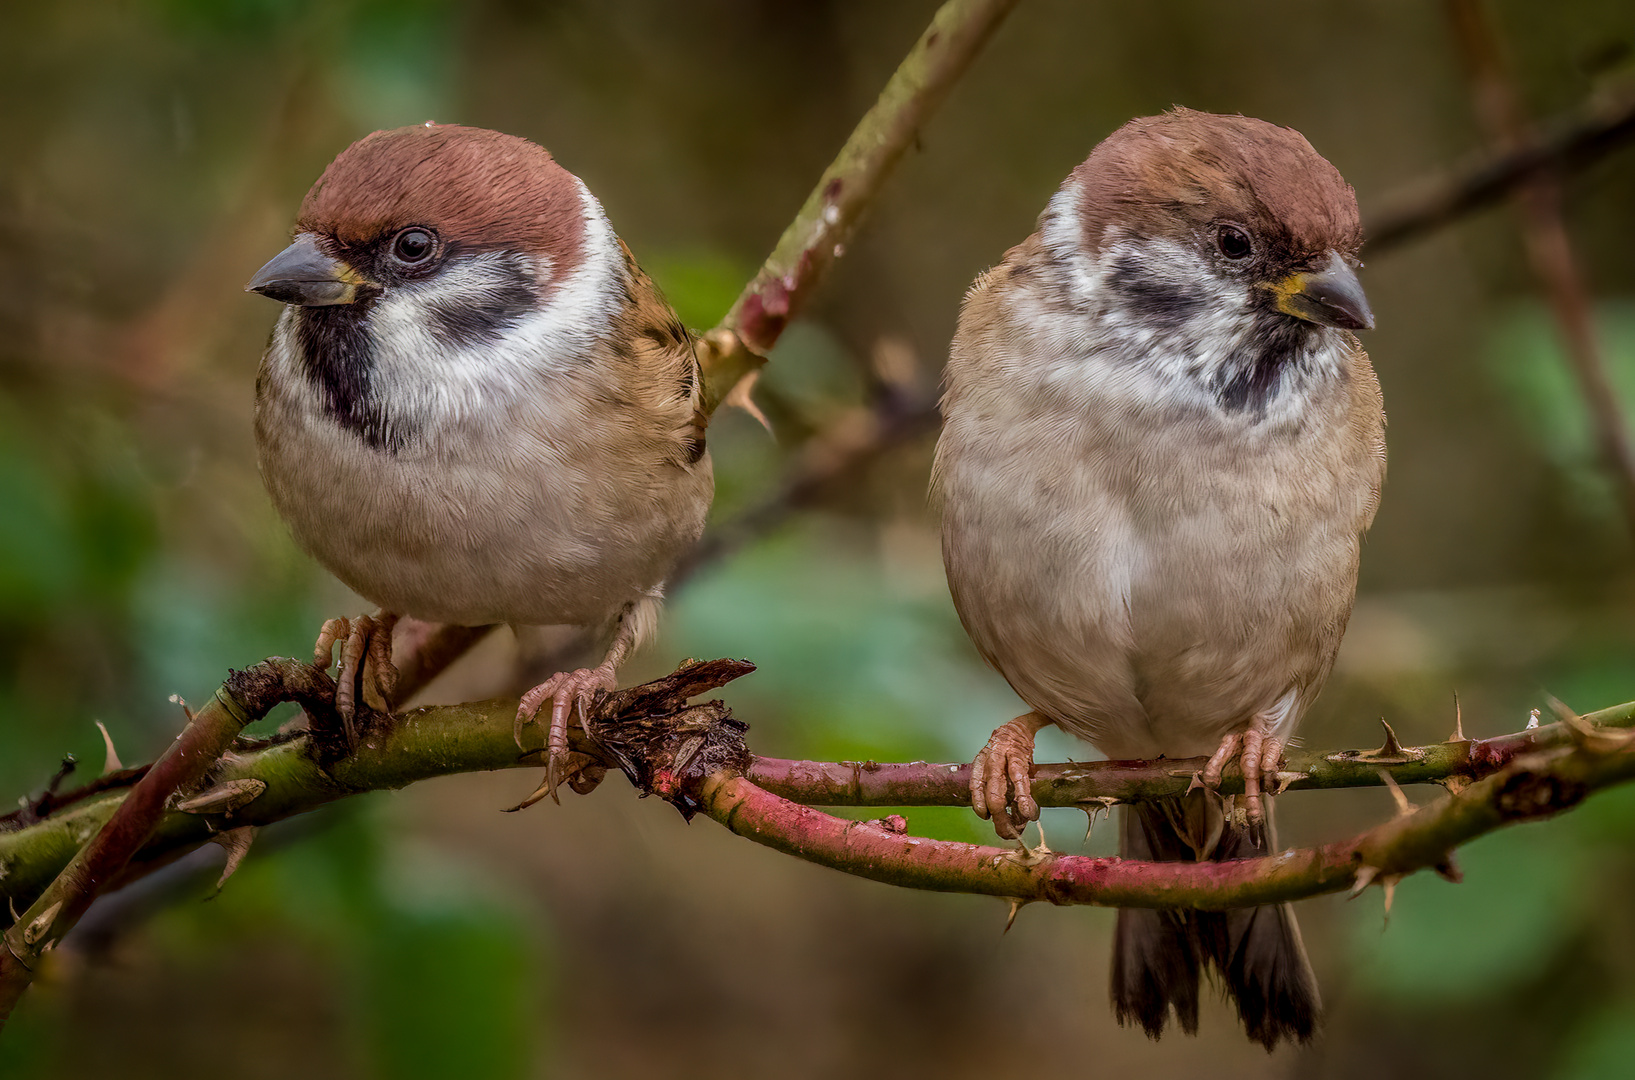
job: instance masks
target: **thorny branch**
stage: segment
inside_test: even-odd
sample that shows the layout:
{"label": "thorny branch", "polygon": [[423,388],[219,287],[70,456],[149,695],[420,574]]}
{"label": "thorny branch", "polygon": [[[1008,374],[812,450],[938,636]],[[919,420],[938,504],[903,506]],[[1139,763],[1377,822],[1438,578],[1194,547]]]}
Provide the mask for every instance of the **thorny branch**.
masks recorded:
{"label": "thorny branch", "polygon": [[777,797],[743,777],[718,774],[705,783],[704,796],[710,815],[733,831],[774,849],[856,875],[904,887],[987,894],[1025,902],[1217,910],[1287,901],[1379,883],[1389,890],[1405,874],[1429,867],[1457,880],[1452,849],[1506,824],[1545,817],[1574,806],[1593,790],[1635,778],[1635,760],[1625,732],[1608,749],[1588,745],[1606,733],[1593,731],[1585,741],[1569,749],[1523,756],[1493,775],[1347,841],[1251,859],[1222,862],[1159,863],[1058,854],[1043,848],[1014,850],[912,837],[900,816],[865,822],[845,820]]}
{"label": "thorny branch", "polygon": [[[1385,783],[1441,783],[1449,795],[1348,841],[1258,859],[1221,864],[1155,864],[957,843],[910,836],[900,816],[865,823],[831,816],[794,801],[862,805],[946,805],[964,802],[965,765],[794,762],[753,758],[744,741],[745,728],[720,701],[686,702],[754,669],[743,661],[687,662],[670,677],[601,697],[572,748],[624,773],[643,794],[657,794],[688,816],[701,812],[755,841],[836,869],[902,886],[1065,903],[1223,908],[1303,897],[1394,878],[1424,867],[1450,868],[1450,850],[1491,829],[1567,809],[1594,789],[1635,778],[1635,701],[1581,718],[1560,707],[1561,722],[1493,738],[1403,748],[1391,734],[1377,750],[1297,755],[1277,777],[1284,788],[1326,788]],[[192,799],[164,810],[127,874],[136,877],[227,830],[270,824],[342,798],[452,773],[537,766],[540,746],[513,742],[514,700],[418,709],[373,729],[351,750],[306,733],[261,744],[241,742],[215,764]],[[98,790],[81,799],[67,793],[43,821],[19,812],[0,819],[0,894],[14,903],[37,899],[73,857],[83,838],[119,812],[127,792]],[[1183,791],[1202,760],[1037,766],[1033,792],[1043,806],[1076,806],[1088,812]],[[324,677],[292,661],[272,660],[255,669],[298,680]],[[251,718],[280,695],[271,690],[253,700]],[[1236,790],[1242,781],[1229,774],[1223,790]],[[309,715],[328,715],[320,700]]]}
{"label": "thorny branch", "polygon": [[245,725],[280,701],[325,699],[333,696],[333,685],[324,673],[295,661],[268,661],[242,672],[235,672],[202,709],[189,715],[188,724],[159,760],[141,773],[92,835],[64,866],[55,868],[50,882],[22,915],[16,918],[0,940],[0,1028],[31,981],[39,961],[76,924],[99,894],[120,876],[133,856],[145,846],[166,812],[166,806],[178,793],[187,794],[209,773]]}
{"label": "thorny branch", "polygon": [[[1448,742],[1416,747],[1403,747],[1387,725],[1385,745],[1371,751],[1289,751],[1277,776],[1277,791],[1386,785],[1386,774],[1394,784],[1442,784],[1451,790],[1509,764],[1522,754],[1560,748],[1571,743],[1571,731],[1560,723],[1487,739],[1469,740],[1458,730]],[[788,799],[811,805],[860,806],[969,805],[969,764],[847,762],[831,763],[758,757],[745,775],[753,782]],[[1205,758],[1141,762],[1112,761],[1035,765],[1031,792],[1040,806],[1089,809],[1106,801],[1131,802],[1184,794]],[[1608,708],[1584,718],[1593,726],[1610,729],[1635,728],[1635,703]],[[1222,794],[1242,792],[1241,774],[1233,764],[1223,776]]]}

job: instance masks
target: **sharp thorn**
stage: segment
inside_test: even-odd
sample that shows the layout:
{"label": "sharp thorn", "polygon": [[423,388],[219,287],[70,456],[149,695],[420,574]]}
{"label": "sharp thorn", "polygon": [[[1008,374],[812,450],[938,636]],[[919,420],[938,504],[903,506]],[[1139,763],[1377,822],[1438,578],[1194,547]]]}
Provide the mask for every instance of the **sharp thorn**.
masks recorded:
{"label": "sharp thorn", "polygon": [[1024,905],[1024,901],[1018,898],[1006,898],[1009,906],[1006,922],[1001,935],[1007,934],[1014,924],[1018,913]]}
{"label": "sharp thorn", "polygon": [[1396,805],[1396,816],[1400,817],[1410,815],[1417,809],[1410,801],[1389,771],[1382,768],[1378,770],[1384,784],[1388,787]]}
{"label": "sharp thorn", "polygon": [[58,900],[30,922],[23,932],[23,940],[26,945],[33,946],[48,934],[64,904],[64,900]]}
{"label": "sharp thorn", "polygon": [[114,743],[106,726],[99,720],[94,722],[101,733],[105,747],[105,759],[103,776],[120,770],[124,767],[115,749]]}
{"label": "sharp thorn", "polygon": [[1361,894],[1375,879],[1379,873],[1378,867],[1365,864],[1357,870],[1353,886],[1349,893],[1347,898],[1354,898]]}
{"label": "sharp thorn", "polygon": [[1385,741],[1380,750],[1376,751],[1376,755],[1381,757],[1394,756],[1401,756],[1403,752],[1403,747],[1390,724],[1382,717],[1380,721],[1385,732]]}
{"label": "sharp thorn", "polygon": [[1088,843],[1091,838],[1097,814],[1102,813],[1110,820],[1112,809],[1120,802],[1117,798],[1108,796],[1085,799],[1076,804],[1087,816],[1087,824],[1084,842]]}
{"label": "sharp thorn", "polygon": [[216,843],[226,851],[227,857],[223,870],[215,885],[218,894],[225,884],[238,869],[251,847],[256,834],[256,828],[252,826],[243,826],[218,833],[210,838],[210,842]]}
{"label": "sharp thorn", "polygon": [[515,813],[530,807],[543,799],[550,790],[552,785],[551,777],[548,772],[545,780],[528,796],[518,804],[504,809],[502,812]]}
{"label": "sharp thorn", "polygon": [[1394,894],[1397,883],[1401,880],[1401,875],[1383,875],[1381,881],[1384,898],[1384,926],[1388,926],[1390,914],[1394,900]]}
{"label": "sharp thorn", "polygon": [[1553,696],[1549,696],[1548,703],[1557,720],[1567,726],[1570,731],[1576,734],[1584,734],[1594,730],[1593,725],[1589,724],[1580,716],[1563,702]]}
{"label": "sharp thorn", "polygon": [[1453,696],[1455,711],[1455,728],[1449,739],[1450,742],[1458,742],[1469,741],[1462,730],[1462,710],[1458,695],[1456,691]]}
{"label": "sharp thorn", "polygon": [[235,811],[251,803],[267,789],[268,785],[264,780],[246,777],[225,781],[211,786],[191,797],[177,801],[173,807],[178,811],[194,814],[223,814]]}
{"label": "sharp thorn", "polygon": [[738,407],[755,419],[766,431],[769,435],[775,435],[770,422],[754,400],[752,394],[759,375],[759,371],[750,371],[733,386],[723,400],[722,404],[731,407]]}
{"label": "sharp thorn", "polygon": [[1535,708],[1530,711],[1529,718],[1525,728],[1528,730],[1537,729],[1540,725],[1540,710]]}

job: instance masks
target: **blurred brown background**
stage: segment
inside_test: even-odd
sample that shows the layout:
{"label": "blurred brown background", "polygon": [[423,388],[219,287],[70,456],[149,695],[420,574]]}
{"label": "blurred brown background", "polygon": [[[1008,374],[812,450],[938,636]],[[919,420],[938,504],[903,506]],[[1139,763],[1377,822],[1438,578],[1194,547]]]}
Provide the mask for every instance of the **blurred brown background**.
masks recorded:
{"label": "blurred brown background", "polygon": [[[610,782],[590,797],[501,816],[536,778],[518,773],[436,781],[267,830],[239,876],[208,902],[218,851],[102,904],[0,1040],[0,1077],[259,1077],[990,1076],[1001,1070],[1089,1075],[1613,1077],[1635,1060],[1635,937],[1630,931],[1635,791],[1604,794],[1562,820],[1488,837],[1462,853],[1466,884],[1411,878],[1384,927],[1378,891],[1299,907],[1332,1017],[1314,1046],[1267,1056],[1216,1006],[1197,1037],[1151,1042],[1111,1023],[1104,991],[1111,912],[1029,907],[1005,936],[1003,904],[858,882],[760,849]],[[180,723],[167,695],[207,696],[229,666],[306,649],[321,617],[363,608],[294,549],[255,477],[250,424],[252,373],[276,309],[240,286],[282,244],[299,197],[335,152],[371,129],[432,119],[498,128],[540,141],[599,194],[616,226],[693,327],[716,322],[934,10],[934,3],[661,2],[72,0],[0,6],[0,89],[10,146],[0,155],[0,777],[8,799],[39,789],[65,752],[99,763],[101,718],[129,763],[152,757]],[[804,436],[869,401],[885,356],[931,388],[968,281],[1024,236],[1060,180],[1112,127],[1174,103],[1296,126],[1356,185],[1364,205],[1483,144],[1443,8],[1421,3],[1094,4],[1025,0],[926,130],[807,317],[788,332],[763,380],[777,440],[735,411],[711,428],[723,521],[766,494]],[[1514,731],[1551,692],[1584,712],[1635,697],[1632,550],[1506,209],[1492,209],[1371,260],[1363,276],[1380,325],[1367,339],[1387,396],[1392,475],[1366,550],[1358,609],[1335,678],[1304,729],[1313,747],[1369,744],[1383,714],[1413,743],[1447,737],[1457,690],[1467,733]],[[762,669],[729,693],[761,752],[812,757],[967,759],[1018,703],[969,649],[948,602],[924,495],[930,440],[898,450],[675,596],[662,640],[625,674],[654,675],[684,656],[750,656]],[[1616,0],[1494,5],[1530,110],[1546,116],[1630,75],[1635,13]],[[1568,213],[1616,381],[1635,402],[1635,149],[1569,178]],[[1374,790],[1285,796],[1284,841],[1332,839],[1390,813],[1387,794]],[[508,681],[513,644],[502,636],[432,689],[445,699],[491,694]],[[958,811],[909,811],[912,830],[974,840],[981,823]],[[1051,844],[1076,850],[1082,814],[1047,813]],[[1042,756],[1087,755],[1061,739]]]}

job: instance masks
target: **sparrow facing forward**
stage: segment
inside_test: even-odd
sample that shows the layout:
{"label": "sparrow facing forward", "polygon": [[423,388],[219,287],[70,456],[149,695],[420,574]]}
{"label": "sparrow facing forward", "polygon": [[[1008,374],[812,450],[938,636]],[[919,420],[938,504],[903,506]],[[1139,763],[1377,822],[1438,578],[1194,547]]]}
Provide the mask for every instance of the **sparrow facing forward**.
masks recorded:
{"label": "sparrow facing forward", "polygon": [[[1008,838],[1039,814],[1028,787],[1035,732],[1054,723],[1118,760],[1212,755],[1195,792],[1124,809],[1120,853],[1145,860],[1230,859],[1266,853],[1275,843],[1259,785],[1329,674],[1353,603],[1361,537],[1375,514],[1385,465],[1381,395],[1371,364],[1351,332],[1374,324],[1354,271],[1362,238],[1353,190],[1299,133],[1258,120],[1178,110],[1128,123],[1099,145],[1053,197],[1035,233],[975,282],[964,303],[949,363],[933,485],[943,502],[943,556],[954,603],[976,646],[1033,710],[998,729],[972,766],[973,807]],[[1229,913],[1120,910],[1112,975],[1116,1016],[1158,1037],[1172,1008],[1185,1031],[1196,1031],[1200,968],[1213,963],[1253,1038],[1267,1046],[1313,1033],[1321,1004],[1291,909],[1281,905]],[[1230,759],[1240,758],[1247,793],[1230,812],[1212,792]]]}
{"label": "sparrow facing forward", "polygon": [[556,675],[522,698],[517,733],[551,699],[547,780],[528,802],[553,791],[565,768],[568,709],[615,685],[617,666],[653,628],[666,576],[699,536],[714,492],[700,403],[700,375],[687,331],[616,235],[587,187],[534,143],[490,130],[431,124],[370,134],[341,153],[304,198],[291,245],[260,270],[246,287],[288,304],[276,325],[257,382],[256,431],[262,475],[274,503],[300,545],[353,590],[381,607],[381,615],[325,623],[315,661],[327,668],[333,643],[345,639],[337,705],[349,723],[366,665],[390,703],[390,630],[398,615],[454,624],[573,625],[601,631],[611,643],[600,666]]}

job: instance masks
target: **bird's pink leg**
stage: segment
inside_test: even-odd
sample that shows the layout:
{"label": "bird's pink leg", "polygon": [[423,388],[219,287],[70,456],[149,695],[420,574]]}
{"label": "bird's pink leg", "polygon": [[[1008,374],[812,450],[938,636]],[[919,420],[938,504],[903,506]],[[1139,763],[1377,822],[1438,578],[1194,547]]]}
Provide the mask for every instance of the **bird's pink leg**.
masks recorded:
{"label": "bird's pink leg", "polygon": [[373,615],[333,618],[324,623],[315,642],[313,666],[326,671],[333,661],[334,646],[341,643],[340,664],[336,679],[335,708],[343,720],[349,744],[356,743],[355,717],[357,698],[372,688],[378,696],[381,709],[389,714],[395,693],[398,673],[392,662],[392,633],[399,617],[395,614],[381,611]]}
{"label": "bird's pink leg", "polygon": [[1018,839],[1027,822],[1039,820],[1039,808],[1031,793],[1031,772],[1036,733],[1053,722],[1034,711],[1015,718],[995,730],[985,746],[971,764],[970,789],[973,809],[983,819],[992,819],[997,833],[1005,839]]}
{"label": "bird's pink leg", "polygon": [[566,779],[575,791],[584,794],[596,786],[605,770],[592,762],[579,762],[577,768],[570,768],[576,755],[570,754],[567,733],[570,709],[576,707],[579,723],[583,727],[587,712],[599,693],[611,691],[617,687],[617,669],[635,644],[635,630],[632,619],[622,617],[612,643],[602,663],[595,667],[557,674],[522,695],[514,724],[514,736],[520,748],[522,733],[528,724],[537,722],[537,714],[547,700],[552,703],[550,721],[546,729],[547,772],[544,779],[537,789],[513,809],[519,810],[532,805],[548,795],[560,804],[556,789]]}

